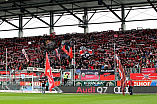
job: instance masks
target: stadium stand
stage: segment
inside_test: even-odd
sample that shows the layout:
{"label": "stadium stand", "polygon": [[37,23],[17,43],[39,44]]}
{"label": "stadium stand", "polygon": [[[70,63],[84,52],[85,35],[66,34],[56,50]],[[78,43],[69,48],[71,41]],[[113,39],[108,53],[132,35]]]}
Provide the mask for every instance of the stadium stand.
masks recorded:
{"label": "stadium stand", "polygon": [[[119,31],[111,31],[113,30],[108,31],[88,33],[87,35],[76,33],[75,34],[53,35],[47,36],[47,35],[32,37],[15,38],[5,39],[0,39],[0,72],[7,70],[5,69],[6,47],[8,50],[8,71],[14,72],[14,70],[19,71],[19,72],[28,67],[32,67],[43,68],[45,67],[45,52],[47,51],[49,55],[50,61],[52,68],[57,69],[70,69],[74,66],[69,62],[66,54],[62,50],[60,54],[61,56],[61,60],[57,59],[56,54],[54,50],[62,46],[60,45],[65,43],[72,39],[75,41],[75,46],[76,69],[86,69],[91,70],[98,69],[114,69],[114,41],[116,44],[116,52],[120,58],[123,66],[124,66],[126,75],[129,75],[129,73],[140,73],[140,68],[157,68],[157,29],[143,29],[141,30],[132,30],[123,32]],[[88,53],[80,54],[80,47],[83,46],[88,50],[89,58],[87,54]],[[29,58],[29,62],[28,63],[22,51],[24,48]],[[92,53],[90,54],[89,50],[92,50]]]}

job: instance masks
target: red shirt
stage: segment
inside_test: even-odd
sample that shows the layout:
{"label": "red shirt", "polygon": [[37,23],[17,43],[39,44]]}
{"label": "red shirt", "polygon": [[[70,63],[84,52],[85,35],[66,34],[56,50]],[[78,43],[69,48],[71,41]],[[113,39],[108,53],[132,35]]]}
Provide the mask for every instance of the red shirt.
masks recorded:
{"label": "red shirt", "polygon": [[130,86],[134,86],[134,82],[133,81],[129,81],[127,84]]}

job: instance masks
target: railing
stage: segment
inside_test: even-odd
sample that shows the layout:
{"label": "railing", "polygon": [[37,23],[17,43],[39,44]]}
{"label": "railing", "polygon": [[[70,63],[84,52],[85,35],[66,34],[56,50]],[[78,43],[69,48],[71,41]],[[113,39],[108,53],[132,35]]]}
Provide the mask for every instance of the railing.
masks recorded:
{"label": "railing", "polygon": [[[0,78],[0,85],[2,86],[1,90],[22,90],[20,91],[29,90],[27,91],[39,90],[41,85],[41,83],[39,81],[40,77],[36,76],[35,76],[31,75],[33,76],[25,75],[27,76],[23,75],[16,76],[12,75],[6,75],[8,76],[4,75],[1,75]],[[32,85],[29,84],[31,83]]]}

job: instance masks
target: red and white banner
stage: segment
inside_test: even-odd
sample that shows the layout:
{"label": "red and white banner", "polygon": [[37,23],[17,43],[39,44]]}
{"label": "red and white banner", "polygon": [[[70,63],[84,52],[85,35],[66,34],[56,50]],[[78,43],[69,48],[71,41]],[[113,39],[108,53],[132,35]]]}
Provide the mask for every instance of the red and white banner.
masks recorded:
{"label": "red and white banner", "polygon": [[[27,81],[26,82],[20,81],[20,82],[20,86],[29,86],[29,83],[31,82]],[[42,85],[40,81],[35,81],[34,83],[33,81],[33,86],[41,86]],[[55,81],[55,86],[59,86],[60,85],[60,81]]]}
{"label": "red and white banner", "polygon": [[84,47],[86,46],[81,46],[79,50],[80,55],[84,57],[85,58],[87,58],[91,55],[93,55],[93,51],[91,49]]}
{"label": "red and white banner", "polygon": [[[145,80],[147,81],[132,81],[134,82],[134,86],[157,86],[157,81],[151,81]],[[117,81],[117,86],[121,86],[121,82],[119,81]]]}
{"label": "red and white banner", "polygon": [[101,69],[100,72],[100,80],[111,81],[111,80],[115,80],[115,76],[114,71],[116,70],[106,69]]}
{"label": "red and white banner", "polygon": [[56,57],[60,60],[61,59],[61,55],[59,51],[59,48],[56,48],[55,51]]}
{"label": "red and white banner", "polygon": [[51,92],[52,90],[52,88],[56,86],[55,85],[52,72],[51,70],[50,63],[49,61],[47,51],[46,54],[46,63],[45,70],[45,74],[48,78],[49,84],[49,88]]}
{"label": "red and white banner", "polygon": [[133,80],[156,80],[157,78],[157,73],[147,73],[149,74],[145,73],[130,73],[130,78]]}
{"label": "red and white banner", "polygon": [[60,73],[52,73],[53,75],[53,77],[60,77]]}
{"label": "red and white banner", "polygon": [[9,76],[10,72],[11,71],[7,71],[7,73],[6,72],[6,71],[0,71],[1,76],[2,74],[8,74]]}
{"label": "red and white banner", "polygon": [[141,73],[156,73],[156,68],[142,68],[141,71]]}
{"label": "red and white banner", "polygon": [[24,54],[27,61],[28,63],[29,61],[29,59],[25,51],[25,49],[22,49],[22,53]]}
{"label": "red and white banner", "polygon": [[81,70],[81,80],[98,80],[99,78],[99,74],[98,70]]}
{"label": "red and white banner", "polygon": [[152,82],[153,81],[134,81],[134,86],[150,86]]}
{"label": "red and white banner", "polygon": [[101,82],[103,80],[108,81],[115,80],[115,75],[114,75],[110,73],[105,73],[102,75],[101,73],[100,78]]}

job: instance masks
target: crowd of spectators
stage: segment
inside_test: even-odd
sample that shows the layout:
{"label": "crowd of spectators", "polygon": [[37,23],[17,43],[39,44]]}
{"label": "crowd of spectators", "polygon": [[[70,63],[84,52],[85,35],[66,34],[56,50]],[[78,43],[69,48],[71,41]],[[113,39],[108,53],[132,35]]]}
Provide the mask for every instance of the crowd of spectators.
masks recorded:
{"label": "crowd of spectators", "polygon": [[[119,31],[112,31],[94,32],[86,34],[87,35],[77,33],[73,34],[55,35],[47,35],[32,37],[14,38],[4,39],[0,39],[0,70],[6,70],[6,47],[7,49],[7,62],[8,70],[12,71],[13,70],[22,70],[28,67],[32,67],[43,68],[45,67],[45,53],[47,52],[49,56],[51,65],[53,69],[58,69],[62,68],[63,70],[73,68],[73,64],[68,60],[66,53],[63,51],[61,51],[61,60],[57,59],[55,55],[55,48],[60,48],[62,43],[68,42],[71,39],[75,40],[75,49],[76,69],[86,69],[90,70],[99,69],[114,69],[114,42],[115,44],[115,53],[118,55],[125,70],[126,74],[131,72],[134,73],[139,73],[141,68],[157,68],[157,29],[147,29],[145,30],[132,30],[123,32]],[[84,46],[92,50],[94,54],[86,58],[82,57],[79,52],[79,46]],[[28,63],[22,51],[24,48],[29,58],[29,62]],[[73,51],[74,53],[74,46]]]}

